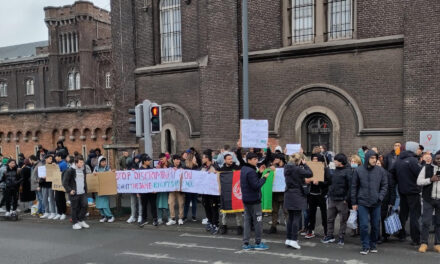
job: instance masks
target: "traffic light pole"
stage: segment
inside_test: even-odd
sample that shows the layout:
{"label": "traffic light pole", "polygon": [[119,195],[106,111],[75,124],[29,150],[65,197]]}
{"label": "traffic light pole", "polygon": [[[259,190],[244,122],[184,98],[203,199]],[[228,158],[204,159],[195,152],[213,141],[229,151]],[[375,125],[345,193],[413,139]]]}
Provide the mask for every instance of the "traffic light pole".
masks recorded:
{"label": "traffic light pole", "polygon": [[153,155],[152,138],[150,126],[151,126],[150,115],[150,109],[151,101],[147,100],[143,100],[143,111],[144,139],[144,147],[145,153],[152,157]]}

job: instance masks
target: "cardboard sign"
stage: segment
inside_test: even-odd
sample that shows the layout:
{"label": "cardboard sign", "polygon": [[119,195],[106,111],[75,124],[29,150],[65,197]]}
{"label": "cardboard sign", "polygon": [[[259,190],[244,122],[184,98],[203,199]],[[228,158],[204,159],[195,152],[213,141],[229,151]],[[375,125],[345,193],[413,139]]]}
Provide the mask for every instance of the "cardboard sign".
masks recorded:
{"label": "cardboard sign", "polygon": [[46,170],[46,182],[53,182],[54,178],[58,176],[58,173],[61,173],[60,170],[59,166],[55,164],[49,164],[45,166]]}
{"label": "cardboard sign", "polygon": [[420,131],[420,144],[424,146],[426,152],[427,151],[431,151],[429,152],[434,153],[439,150],[440,150],[440,131]]}
{"label": "cardboard sign", "polygon": [[147,170],[125,171],[117,171],[116,173],[117,189],[118,193],[145,193],[168,192],[180,191],[181,185],[181,175],[183,172],[183,170],[166,169],[151,169]]}
{"label": "cardboard sign", "polygon": [[286,147],[286,154],[289,155],[296,154],[294,153],[299,153],[301,149],[301,144],[287,144]]}
{"label": "cardboard sign", "polygon": [[274,179],[273,181],[272,192],[285,192],[286,186],[284,172],[284,168],[276,168],[275,173]]}
{"label": "cardboard sign", "polygon": [[313,178],[312,176],[313,181],[318,180],[316,181],[323,182],[324,182],[324,163],[320,162],[307,162],[307,164],[310,168],[313,173]]}
{"label": "cardboard sign", "polygon": [[116,195],[117,193],[117,185],[116,176],[115,172],[109,171],[107,172],[103,172],[97,173],[99,180],[99,187],[98,194],[99,196],[106,195]]}
{"label": "cardboard sign", "polygon": [[269,135],[268,126],[268,120],[256,120],[242,119],[241,122],[240,130],[241,146],[244,148],[266,148],[268,143],[268,133]]}
{"label": "cardboard sign", "polygon": [[182,176],[182,185],[181,192],[195,193],[209,195],[220,195],[218,180],[218,177],[216,173],[211,173],[203,171],[184,170]]}
{"label": "cardboard sign", "polygon": [[99,176],[97,175],[91,174],[87,174],[86,178],[88,193],[95,193],[99,192]]}
{"label": "cardboard sign", "polygon": [[46,166],[39,166],[38,169],[38,177],[41,178],[46,178]]}
{"label": "cardboard sign", "polygon": [[[52,173],[51,179],[52,183],[52,189],[56,191],[60,191],[65,192],[65,190],[62,183],[62,174],[58,167],[59,166],[55,166],[57,170],[56,170],[50,173]],[[49,173],[48,176],[47,178],[49,178]],[[46,180],[47,182],[47,179]]]}

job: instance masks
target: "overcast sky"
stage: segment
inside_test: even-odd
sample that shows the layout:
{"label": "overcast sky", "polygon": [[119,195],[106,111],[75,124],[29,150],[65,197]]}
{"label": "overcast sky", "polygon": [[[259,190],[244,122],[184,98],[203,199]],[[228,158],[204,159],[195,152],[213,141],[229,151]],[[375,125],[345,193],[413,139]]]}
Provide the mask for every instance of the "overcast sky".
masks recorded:
{"label": "overcast sky", "polygon": [[[26,43],[40,41],[48,39],[48,33],[47,28],[44,22],[44,12],[43,8],[46,6],[60,6],[72,4],[76,1],[74,0],[0,0],[0,16],[1,20],[0,25],[0,47]],[[88,0],[94,3],[94,5],[110,11],[110,0]]]}

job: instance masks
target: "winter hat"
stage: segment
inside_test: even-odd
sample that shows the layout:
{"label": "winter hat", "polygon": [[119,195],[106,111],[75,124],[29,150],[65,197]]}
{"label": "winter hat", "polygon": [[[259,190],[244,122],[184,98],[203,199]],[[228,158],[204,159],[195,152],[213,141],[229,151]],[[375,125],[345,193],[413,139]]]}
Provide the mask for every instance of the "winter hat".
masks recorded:
{"label": "winter hat", "polygon": [[406,150],[411,152],[416,153],[419,147],[419,143],[411,141],[407,141],[409,142],[406,142],[405,147]]}

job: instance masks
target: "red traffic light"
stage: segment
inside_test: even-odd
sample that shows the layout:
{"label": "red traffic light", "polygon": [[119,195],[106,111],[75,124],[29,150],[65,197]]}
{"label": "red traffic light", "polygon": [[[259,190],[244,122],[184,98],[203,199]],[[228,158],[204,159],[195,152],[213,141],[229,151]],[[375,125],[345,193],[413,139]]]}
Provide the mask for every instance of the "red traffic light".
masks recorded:
{"label": "red traffic light", "polygon": [[151,109],[151,113],[153,117],[159,116],[159,107],[152,107]]}

